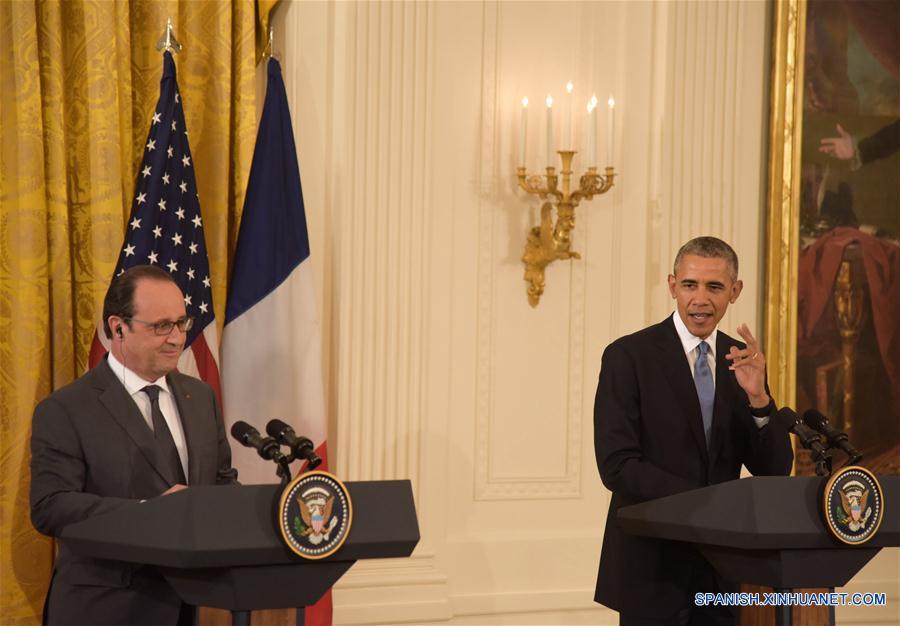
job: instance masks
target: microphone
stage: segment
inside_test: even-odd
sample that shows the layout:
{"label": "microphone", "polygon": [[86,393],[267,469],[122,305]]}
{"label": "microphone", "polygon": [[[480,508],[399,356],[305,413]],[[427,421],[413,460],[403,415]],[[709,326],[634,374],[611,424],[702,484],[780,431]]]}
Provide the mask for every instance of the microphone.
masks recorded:
{"label": "microphone", "polygon": [[285,456],[281,453],[278,443],[270,437],[262,437],[260,433],[251,425],[243,421],[238,421],[233,424],[230,432],[233,438],[246,447],[250,447],[255,448],[260,456],[264,459],[269,460],[273,460],[279,463],[286,461]]}
{"label": "microphone", "polygon": [[322,459],[316,455],[313,442],[306,437],[297,435],[291,426],[281,420],[273,419],[268,422],[266,427],[266,431],[269,435],[280,443],[290,448],[294,458],[304,459],[308,461],[308,469],[313,470],[322,463]]}
{"label": "microphone", "polygon": [[826,437],[829,448],[837,447],[844,451],[848,457],[848,465],[855,465],[862,459],[862,455],[849,443],[849,439],[846,433],[840,431],[830,425],[826,416],[820,412],[814,409],[808,409],[803,416],[803,422]]}
{"label": "microphone", "polygon": [[790,432],[797,435],[803,447],[812,451],[818,454],[823,454],[825,451],[821,444],[821,437],[815,432],[806,426],[795,411],[787,407],[783,407],[774,415],[774,420],[783,427]]}

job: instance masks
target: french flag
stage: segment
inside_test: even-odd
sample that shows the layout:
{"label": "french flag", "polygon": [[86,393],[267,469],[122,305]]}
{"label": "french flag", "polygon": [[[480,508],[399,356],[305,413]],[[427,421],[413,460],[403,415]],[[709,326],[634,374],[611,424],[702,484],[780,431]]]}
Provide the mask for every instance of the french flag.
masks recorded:
{"label": "french flag", "polygon": [[[321,366],[320,328],[315,301],[309,242],[299,170],[288,103],[278,60],[269,59],[266,97],[252,162],[228,292],[221,353],[225,420],[229,428],[236,421],[245,420],[261,431],[270,419],[277,418],[291,425],[297,433],[310,438],[323,462],[319,469],[327,469],[326,421]],[[275,465],[260,458],[253,449],[233,445],[233,463],[243,484],[276,482]],[[306,608],[306,624],[312,626],[331,624],[331,595],[330,590],[315,606]],[[294,466],[294,476],[302,468]]]}

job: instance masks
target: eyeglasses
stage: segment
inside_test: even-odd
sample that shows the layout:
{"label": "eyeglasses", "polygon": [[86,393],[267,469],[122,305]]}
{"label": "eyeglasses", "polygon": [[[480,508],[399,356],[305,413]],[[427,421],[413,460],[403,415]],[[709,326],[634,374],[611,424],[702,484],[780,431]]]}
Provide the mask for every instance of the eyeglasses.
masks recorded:
{"label": "eyeglasses", "polygon": [[167,320],[158,322],[148,322],[133,318],[122,318],[129,322],[138,322],[152,329],[155,335],[163,336],[171,334],[172,330],[176,327],[184,334],[192,328],[194,320],[192,317],[184,317],[174,321]]}

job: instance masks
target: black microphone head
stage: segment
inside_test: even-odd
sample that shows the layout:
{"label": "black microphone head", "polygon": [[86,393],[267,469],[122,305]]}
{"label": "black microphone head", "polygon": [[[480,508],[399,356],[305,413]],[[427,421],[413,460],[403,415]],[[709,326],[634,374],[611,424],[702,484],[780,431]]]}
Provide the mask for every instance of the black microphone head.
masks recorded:
{"label": "black microphone head", "polygon": [[276,439],[280,440],[285,433],[289,434],[293,434],[294,432],[291,426],[281,420],[275,419],[271,419],[266,426],[266,431],[268,435]]}
{"label": "black microphone head", "polygon": [[247,445],[247,442],[250,436],[258,433],[254,427],[243,421],[237,421],[232,426],[230,432],[233,437],[244,445]]}
{"label": "black microphone head", "polygon": [[792,430],[799,419],[797,413],[788,407],[783,407],[772,416],[773,421],[788,431],[792,431]]}
{"label": "black microphone head", "polygon": [[279,443],[270,437],[265,437],[260,440],[257,450],[259,455],[266,460],[271,460],[279,457],[283,458],[283,456],[279,449]]}
{"label": "black microphone head", "polygon": [[805,411],[802,418],[804,423],[812,428],[818,430],[828,425],[828,421],[825,415],[815,409],[810,409]]}

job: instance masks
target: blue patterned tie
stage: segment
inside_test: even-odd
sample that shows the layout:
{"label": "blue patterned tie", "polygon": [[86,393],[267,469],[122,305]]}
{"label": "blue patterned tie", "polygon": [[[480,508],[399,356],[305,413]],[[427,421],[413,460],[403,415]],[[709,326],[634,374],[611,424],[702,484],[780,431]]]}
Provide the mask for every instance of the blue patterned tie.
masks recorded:
{"label": "blue patterned tie", "polygon": [[706,441],[708,448],[710,440],[715,396],[715,385],[709,365],[708,359],[709,345],[704,341],[699,344],[699,354],[694,367],[694,380],[702,413],[703,425]]}

